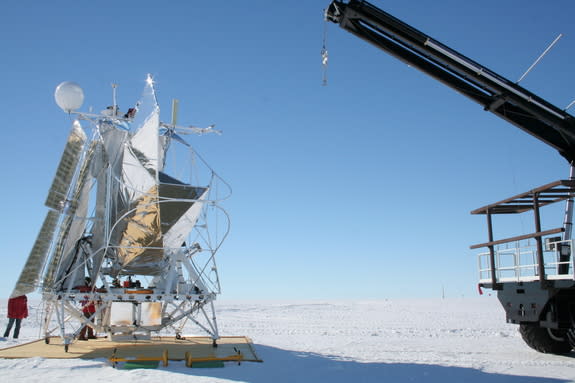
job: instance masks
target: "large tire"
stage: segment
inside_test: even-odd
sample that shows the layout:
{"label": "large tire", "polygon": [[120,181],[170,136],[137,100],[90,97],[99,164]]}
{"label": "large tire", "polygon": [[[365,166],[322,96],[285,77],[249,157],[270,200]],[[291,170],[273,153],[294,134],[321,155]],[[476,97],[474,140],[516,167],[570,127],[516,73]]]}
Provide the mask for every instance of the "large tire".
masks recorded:
{"label": "large tire", "polygon": [[559,337],[550,335],[549,329],[540,327],[535,323],[520,324],[519,331],[523,339],[527,345],[539,352],[562,355],[570,353],[572,349],[572,347],[566,336]]}

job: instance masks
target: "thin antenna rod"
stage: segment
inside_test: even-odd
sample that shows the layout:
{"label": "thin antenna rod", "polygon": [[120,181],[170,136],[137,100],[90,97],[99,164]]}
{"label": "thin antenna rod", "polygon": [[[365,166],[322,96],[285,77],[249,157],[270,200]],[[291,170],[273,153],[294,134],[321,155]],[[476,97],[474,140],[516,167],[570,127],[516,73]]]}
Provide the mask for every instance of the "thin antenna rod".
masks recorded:
{"label": "thin antenna rod", "polygon": [[117,114],[118,109],[117,102],[117,91],[116,91],[118,84],[114,83],[111,84],[113,91],[113,113],[115,117]]}
{"label": "thin antenna rod", "polygon": [[538,63],[548,52],[558,41],[563,35],[560,33],[555,39],[545,50],[535,61],[519,79],[516,83],[519,84],[526,76]]}
{"label": "thin antenna rod", "polygon": [[179,100],[177,99],[173,99],[172,102],[172,115],[171,124],[174,128],[176,126],[178,117],[179,105]]}
{"label": "thin antenna rod", "polygon": [[570,108],[575,104],[575,100],[574,100],[563,110],[566,111]]}

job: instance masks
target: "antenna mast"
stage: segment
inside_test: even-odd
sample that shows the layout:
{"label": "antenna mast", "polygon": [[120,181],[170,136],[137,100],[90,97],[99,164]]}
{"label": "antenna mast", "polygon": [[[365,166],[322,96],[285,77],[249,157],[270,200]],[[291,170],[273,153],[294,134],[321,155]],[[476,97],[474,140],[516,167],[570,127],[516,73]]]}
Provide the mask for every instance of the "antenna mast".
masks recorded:
{"label": "antenna mast", "polygon": [[526,76],[539,62],[550,50],[558,41],[563,35],[559,34],[555,39],[545,50],[535,61],[525,72],[519,79],[515,84],[519,84]]}
{"label": "antenna mast", "polygon": [[117,92],[116,90],[118,86],[118,84],[114,83],[111,84],[113,91],[113,115],[116,116],[117,116],[118,112],[117,97]]}

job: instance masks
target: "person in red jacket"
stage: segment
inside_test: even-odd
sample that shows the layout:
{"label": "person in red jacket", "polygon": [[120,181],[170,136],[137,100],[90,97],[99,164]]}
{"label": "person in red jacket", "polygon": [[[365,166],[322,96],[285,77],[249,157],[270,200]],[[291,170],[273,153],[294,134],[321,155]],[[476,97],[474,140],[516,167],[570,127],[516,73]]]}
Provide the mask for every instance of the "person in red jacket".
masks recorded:
{"label": "person in red jacket", "polygon": [[[96,312],[96,307],[94,302],[89,300],[89,296],[85,296],[83,300],[79,302],[82,304],[82,309],[83,315],[87,318],[91,318],[91,322],[94,322],[93,314]],[[96,339],[93,328],[88,325],[84,325],[81,330],[77,339],[81,340]],[[89,277],[85,277],[85,286],[78,286],[77,289],[81,292],[92,292],[95,290]]]}
{"label": "person in red jacket", "polygon": [[8,312],[7,316],[9,319],[7,327],[3,337],[8,337],[11,329],[14,324],[15,324],[13,336],[14,340],[18,338],[22,319],[27,318],[28,316],[27,298],[25,294],[14,298],[10,298],[8,302]]}

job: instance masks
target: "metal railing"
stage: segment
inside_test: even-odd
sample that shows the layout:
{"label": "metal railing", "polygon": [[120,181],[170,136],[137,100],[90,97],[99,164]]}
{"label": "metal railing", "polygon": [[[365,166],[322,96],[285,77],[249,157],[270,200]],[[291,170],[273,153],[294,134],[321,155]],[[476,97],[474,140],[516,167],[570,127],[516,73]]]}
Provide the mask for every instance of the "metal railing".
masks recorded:
{"label": "metal railing", "polygon": [[[537,259],[537,248],[536,244],[523,241],[520,241],[499,246],[494,249],[495,259],[495,269],[496,283],[515,282],[527,282],[540,280],[539,271],[539,265]],[[545,243],[545,247],[543,253],[543,263],[545,274],[545,279],[550,280],[574,280],[573,240],[556,240],[549,238]],[[478,253],[479,283],[492,283],[490,260],[490,251]]]}

